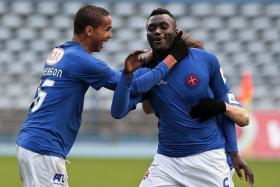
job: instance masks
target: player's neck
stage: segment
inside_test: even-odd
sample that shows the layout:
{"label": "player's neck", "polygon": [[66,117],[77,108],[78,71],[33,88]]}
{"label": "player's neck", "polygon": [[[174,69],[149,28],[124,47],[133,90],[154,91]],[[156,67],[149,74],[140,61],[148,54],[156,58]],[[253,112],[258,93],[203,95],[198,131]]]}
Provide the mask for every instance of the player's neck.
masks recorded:
{"label": "player's neck", "polygon": [[91,46],[87,39],[88,38],[83,37],[82,35],[78,35],[74,34],[72,38],[72,42],[73,41],[80,43],[86,50],[87,51],[90,53],[92,53],[91,48]]}
{"label": "player's neck", "polygon": [[156,57],[157,61],[161,61],[169,54],[167,52],[159,51],[154,51],[154,53]]}

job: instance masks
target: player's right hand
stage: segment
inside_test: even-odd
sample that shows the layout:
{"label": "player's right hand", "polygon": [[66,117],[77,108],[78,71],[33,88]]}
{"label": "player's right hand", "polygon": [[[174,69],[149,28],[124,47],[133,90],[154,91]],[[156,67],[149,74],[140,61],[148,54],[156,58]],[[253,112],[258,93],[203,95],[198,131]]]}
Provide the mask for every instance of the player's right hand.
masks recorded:
{"label": "player's right hand", "polygon": [[[134,53],[129,54],[125,60],[125,65],[124,72],[125,74],[131,76],[134,71],[140,67],[141,67],[141,66],[145,61],[147,57],[148,59],[147,55],[143,55],[148,51],[141,50],[137,50],[133,52]],[[141,55],[142,53],[142,57]]]}
{"label": "player's right hand", "polygon": [[233,165],[238,176],[241,180],[243,179],[242,170],[244,171],[245,179],[252,187],[254,184],[254,175],[249,166],[239,155],[238,152],[230,152],[230,154],[232,161]]}

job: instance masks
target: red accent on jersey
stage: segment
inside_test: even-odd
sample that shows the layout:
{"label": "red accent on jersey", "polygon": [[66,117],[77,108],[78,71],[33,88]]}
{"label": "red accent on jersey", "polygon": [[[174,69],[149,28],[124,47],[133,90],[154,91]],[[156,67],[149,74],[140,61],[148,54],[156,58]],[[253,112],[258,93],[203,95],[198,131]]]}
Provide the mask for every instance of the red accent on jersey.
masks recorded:
{"label": "red accent on jersey", "polygon": [[188,86],[192,88],[196,87],[199,83],[199,79],[197,75],[193,74],[188,74],[190,75],[187,75],[185,80],[187,85]]}

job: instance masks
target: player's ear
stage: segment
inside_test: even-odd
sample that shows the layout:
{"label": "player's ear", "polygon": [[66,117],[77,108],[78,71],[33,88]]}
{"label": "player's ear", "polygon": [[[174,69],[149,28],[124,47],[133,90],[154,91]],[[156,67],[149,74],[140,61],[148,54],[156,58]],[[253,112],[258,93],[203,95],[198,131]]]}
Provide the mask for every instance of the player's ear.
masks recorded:
{"label": "player's ear", "polygon": [[88,37],[92,37],[94,33],[94,28],[91,26],[86,26],[84,31],[85,31],[86,36]]}

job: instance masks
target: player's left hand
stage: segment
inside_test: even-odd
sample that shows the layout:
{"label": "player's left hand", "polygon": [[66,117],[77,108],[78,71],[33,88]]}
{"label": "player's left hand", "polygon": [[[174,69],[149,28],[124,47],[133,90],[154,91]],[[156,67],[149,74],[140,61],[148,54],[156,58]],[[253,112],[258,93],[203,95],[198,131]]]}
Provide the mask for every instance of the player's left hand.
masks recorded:
{"label": "player's left hand", "polygon": [[238,176],[242,181],[243,177],[242,170],[244,171],[245,180],[252,186],[254,185],[254,175],[249,166],[239,155],[238,152],[231,152],[230,154],[233,164],[233,165]]}
{"label": "player's left hand", "polygon": [[188,54],[189,50],[187,44],[185,42],[182,38],[183,33],[181,30],[174,39],[173,45],[172,45],[170,50],[169,53],[169,54],[173,56],[177,61],[178,62],[182,61]]}
{"label": "player's left hand", "polygon": [[152,55],[152,52],[147,51],[143,50],[137,50],[130,54],[129,54],[125,60],[125,64],[124,73],[127,75],[132,75],[133,72],[137,69],[144,63],[147,61],[149,61]]}
{"label": "player's left hand", "polygon": [[200,123],[207,120],[217,115],[225,112],[226,110],[226,105],[224,102],[224,101],[208,98],[203,100],[202,100],[196,105],[192,107],[190,112],[190,116],[194,119],[198,118]]}

